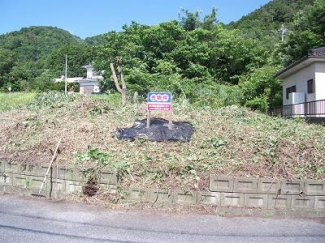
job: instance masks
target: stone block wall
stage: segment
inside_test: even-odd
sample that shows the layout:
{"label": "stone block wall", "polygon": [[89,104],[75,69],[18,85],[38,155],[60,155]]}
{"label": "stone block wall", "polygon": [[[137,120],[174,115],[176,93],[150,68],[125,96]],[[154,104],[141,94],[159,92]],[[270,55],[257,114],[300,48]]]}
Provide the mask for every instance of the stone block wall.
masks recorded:
{"label": "stone block wall", "polygon": [[[150,188],[140,189],[136,187],[130,187],[120,190],[122,200],[134,202],[144,202],[163,205],[176,204],[192,205],[199,204],[206,204],[224,207],[237,207],[254,208],[306,210],[325,213],[325,181],[320,181],[310,180],[304,181],[294,180],[294,181],[270,179],[240,178],[235,178],[216,175],[210,175],[209,191],[192,191],[170,190],[158,188]],[[28,165],[12,162],[0,161],[0,191],[4,192],[9,191],[15,191],[28,194],[38,192],[48,167],[44,166],[38,166]],[[72,193],[81,193],[84,182],[84,176],[82,172],[75,168],[56,167],[54,166],[46,180],[42,194],[56,198],[60,198]],[[99,184],[102,189],[112,193],[116,193],[118,184],[116,172],[113,170],[103,170],[100,177]]]}
{"label": "stone block wall", "polygon": [[317,210],[325,210],[325,181],[301,181],[297,180],[291,181],[282,180],[262,179],[238,178],[228,178],[216,175],[210,175],[210,193],[205,193],[202,199],[202,203],[212,203],[216,205],[223,206],[259,207],[266,208],[296,209]]}
{"label": "stone block wall", "polygon": [[300,181],[296,180],[292,181],[269,179],[241,178],[234,178],[215,175],[210,175],[210,181],[209,190],[204,192],[200,191],[191,192],[179,191],[171,191],[160,189],[151,189],[141,190],[135,187],[124,188],[125,193],[124,197],[126,201],[135,201],[148,202],[154,204],[206,204],[224,207],[266,208],[268,209],[297,210],[320,211],[325,212],[325,181]]}
{"label": "stone block wall", "polygon": [[[22,192],[26,194],[34,193],[38,193],[45,176],[48,167],[44,166],[39,166],[24,164],[13,162],[0,161],[0,190],[6,192],[16,192],[14,191]],[[75,168],[57,167],[53,166],[50,171],[45,181],[41,194],[50,197],[60,198],[72,193],[81,193],[84,182],[84,174],[80,170]],[[101,187],[111,190],[116,190],[117,182],[117,178],[116,173],[112,170],[102,170],[99,183]]]}

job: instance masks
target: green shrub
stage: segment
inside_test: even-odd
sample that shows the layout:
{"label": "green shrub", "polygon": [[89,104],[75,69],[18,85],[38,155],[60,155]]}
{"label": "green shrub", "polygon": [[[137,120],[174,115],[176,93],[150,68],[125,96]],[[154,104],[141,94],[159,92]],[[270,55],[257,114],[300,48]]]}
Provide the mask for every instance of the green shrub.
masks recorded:
{"label": "green shrub", "polygon": [[67,95],[65,93],[54,91],[49,91],[51,92],[44,93],[40,93],[36,95],[34,100],[29,106],[29,108],[42,108],[46,107],[59,108],[65,106],[67,103],[72,102],[80,98],[79,95],[75,94],[71,94]]}
{"label": "green shrub", "polygon": [[237,87],[239,86],[218,85],[214,84],[215,85],[200,85],[196,87],[196,91],[197,92],[193,91],[193,96],[191,100],[191,102],[194,106],[199,107],[208,106],[216,108],[240,104],[242,97],[241,90]]}

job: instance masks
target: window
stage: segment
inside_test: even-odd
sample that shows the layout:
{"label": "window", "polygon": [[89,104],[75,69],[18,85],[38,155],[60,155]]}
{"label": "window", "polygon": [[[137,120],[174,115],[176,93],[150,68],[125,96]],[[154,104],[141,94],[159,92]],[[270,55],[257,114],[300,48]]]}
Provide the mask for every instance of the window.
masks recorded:
{"label": "window", "polygon": [[296,85],[289,87],[286,89],[286,99],[289,99],[289,94],[293,92],[296,92]]}
{"label": "window", "polygon": [[314,93],[314,81],[315,80],[311,79],[307,81],[307,89],[309,94],[312,93]]}

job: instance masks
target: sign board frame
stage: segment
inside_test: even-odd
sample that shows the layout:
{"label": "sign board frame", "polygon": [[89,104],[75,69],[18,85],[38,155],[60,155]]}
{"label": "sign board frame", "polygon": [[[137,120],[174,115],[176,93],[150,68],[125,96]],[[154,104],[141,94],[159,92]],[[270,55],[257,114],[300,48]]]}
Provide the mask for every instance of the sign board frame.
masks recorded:
{"label": "sign board frame", "polygon": [[169,122],[168,127],[171,131],[172,127],[172,116],[173,118],[172,110],[172,94],[169,92],[149,92],[147,98],[147,128],[150,128],[151,111],[167,111],[169,114],[168,118]]}

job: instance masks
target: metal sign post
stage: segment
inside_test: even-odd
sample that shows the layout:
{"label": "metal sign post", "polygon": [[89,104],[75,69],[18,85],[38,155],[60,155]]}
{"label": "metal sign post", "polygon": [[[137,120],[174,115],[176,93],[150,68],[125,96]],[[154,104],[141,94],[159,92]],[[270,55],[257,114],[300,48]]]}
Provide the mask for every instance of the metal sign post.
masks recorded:
{"label": "metal sign post", "polygon": [[147,107],[147,128],[150,128],[151,111],[165,111],[169,112],[168,120],[169,120],[168,128],[171,130],[172,128],[172,116],[173,118],[172,109],[172,94],[169,92],[149,92],[148,95],[147,102],[148,100]]}

